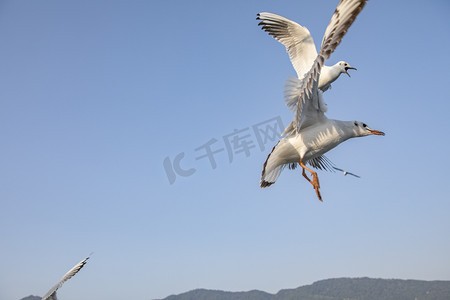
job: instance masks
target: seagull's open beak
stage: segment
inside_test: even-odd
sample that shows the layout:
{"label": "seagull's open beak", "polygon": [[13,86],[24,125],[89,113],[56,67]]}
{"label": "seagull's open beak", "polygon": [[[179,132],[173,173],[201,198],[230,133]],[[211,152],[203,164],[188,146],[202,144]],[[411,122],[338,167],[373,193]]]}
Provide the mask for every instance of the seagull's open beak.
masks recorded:
{"label": "seagull's open beak", "polygon": [[345,67],[345,73],[350,77],[351,77],[349,73],[347,72],[349,69],[358,70],[356,68],[352,67]]}
{"label": "seagull's open beak", "polygon": [[384,132],[370,129],[368,129],[371,134],[384,136],[385,134]]}

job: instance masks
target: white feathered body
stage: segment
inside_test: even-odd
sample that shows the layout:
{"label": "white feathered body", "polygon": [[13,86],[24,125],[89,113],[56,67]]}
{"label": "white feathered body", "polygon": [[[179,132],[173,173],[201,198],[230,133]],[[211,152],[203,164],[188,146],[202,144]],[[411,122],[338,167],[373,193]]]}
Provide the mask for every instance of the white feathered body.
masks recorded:
{"label": "white feathered body", "polygon": [[325,121],[313,126],[304,129],[302,132],[291,137],[287,137],[288,141],[296,150],[301,158],[306,161],[321,155],[327,152],[354,135],[353,131],[346,130],[345,122],[336,120],[325,119]]}
{"label": "white feathered body", "polygon": [[342,74],[341,69],[337,63],[336,65],[330,66],[325,66],[327,65],[322,66],[321,74],[320,75],[319,79],[318,88],[324,92],[331,88],[331,83],[332,83]]}
{"label": "white feathered body", "polygon": [[352,127],[353,121],[341,121],[324,118],[320,123],[303,129],[300,133],[293,133],[280,140],[269,155],[264,165],[261,182],[274,183],[285,166],[292,163],[298,163],[301,157],[305,163],[324,154],[350,138],[358,136],[358,134]]}

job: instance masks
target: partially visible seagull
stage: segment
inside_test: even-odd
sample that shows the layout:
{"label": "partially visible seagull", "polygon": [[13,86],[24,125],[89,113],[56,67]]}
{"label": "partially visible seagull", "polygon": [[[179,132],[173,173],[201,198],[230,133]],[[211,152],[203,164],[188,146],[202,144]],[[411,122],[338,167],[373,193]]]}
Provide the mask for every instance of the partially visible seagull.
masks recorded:
{"label": "partially visible seagull", "polygon": [[[304,78],[305,74],[310,70],[314,61],[318,54],[312,37],[308,29],[291,20],[273,13],[262,12],[257,15],[257,19],[262,21],[258,25],[285,46],[290,58],[292,64],[300,80]],[[319,79],[318,88],[325,91],[331,88],[331,84],[343,73],[351,77],[347,70],[352,69],[356,70],[356,68],[352,67],[345,61],[340,61],[332,66],[322,66],[321,75]],[[323,42],[333,29],[333,28],[341,19],[340,9],[345,9],[345,1],[341,1],[338,6],[325,32]],[[358,9],[361,10],[365,3],[365,1]],[[347,21],[354,22],[351,19]]]}
{"label": "partially visible seagull", "polygon": [[[324,165],[325,158],[324,154],[341,143],[351,138],[372,135],[384,135],[382,131],[373,130],[363,122],[355,121],[344,121],[328,119],[325,115],[326,107],[322,94],[318,87],[319,78],[324,62],[332,53],[365,4],[367,0],[341,0],[331,20],[324,37],[320,52],[315,59],[310,70],[306,73],[302,81],[296,79],[299,83],[299,88],[291,89],[290,93],[293,99],[297,99],[296,112],[293,122],[287,127],[291,129],[274,147],[264,163],[260,183],[261,188],[267,187],[275,183],[284,167],[297,163],[302,167],[302,175],[314,186],[318,199],[322,201],[317,173],[306,166],[307,163],[316,168]],[[307,176],[305,170],[309,171],[313,178],[312,180]]]}
{"label": "partially visible seagull", "polygon": [[88,257],[84,259],[76,265],[62,277],[62,278],[55,286],[51,288],[41,300],[57,300],[57,298],[56,291],[68,280],[73,277],[76,273],[80,271],[80,270],[86,263],[86,261],[90,258]]}
{"label": "partially visible seagull", "polygon": [[335,170],[343,172],[344,176],[349,175],[351,175],[358,178],[362,178],[360,176],[350,172],[344,170],[333,166],[333,167]]}

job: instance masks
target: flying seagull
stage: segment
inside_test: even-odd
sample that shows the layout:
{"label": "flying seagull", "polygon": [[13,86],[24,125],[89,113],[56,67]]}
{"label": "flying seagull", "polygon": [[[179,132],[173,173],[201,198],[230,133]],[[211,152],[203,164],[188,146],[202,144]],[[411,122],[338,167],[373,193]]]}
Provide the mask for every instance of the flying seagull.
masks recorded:
{"label": "flying seagull", "polygon": [[[324,62],[332,53],[365,4],[367,0],[341,0],[331,20],[324,37],[320,51],[311,67],[302,80],[296,79],[298,85],[294,88],[287,88],[288,93],[293,99],[297,99],[296,110],[293,122],[288,126],[286,134],[274,147],[264,163],[260,183],[261,188],[267,187],[275,183],[284,167],[297,163],[302,167],[302,175],[314,186],[318,199],[322,201],[317,173],[306,166],[308,164],[317,169],[320,165],[327,167],[323,162],[327,160],[324,154],[341,143],[351,138],[372,135],[384,135],[383,132],[372,129],[364,123],[359,121],[344,121],[329,119],[325,116],[326,106],[322,94],[318,87],[319,78]],[[311,179],[307,176],[305,170],[309,171],[313,178]]]}
{"label": "flying seagull", "polygon": [[[292,64],[300,80],[304,78],[305,74],[310,70],[314,61],[318,54],[312,37],[308,29],[291,20],[273,13],[262,12],[257,15],[257,19],[262,21],[258,25],[285,46],[290,58]],[[345,61],[341,61],[332,66],[322,66],[321,75],[319,79],[318,88],[325,91],[331,88],[331,83],[335,81],[341,74],[345,73],[350,77],[348,70],[352,69],[356,70],[356,68],[352,67]],[[326,30],[323,40],[331,33],[334,28],[342,20],[341,8],[345,10],[344,1],[341,1]],[[365,4],[364,0],[358,8],[359,9],[353,17],[357,17],[356,16]],[[355,19],[349,19],[350,24]]]}
{"label": "flying seagull", "polygon": [[41,300],[57,300],[57,298],[56,291],[68,280],[73,277],[76,273],[80,271],[80,270],[86,263],[86,261],[90,258],[88,257],[84,259],[76,265],[62,277],[62,278],[55,286],[51,288]]}
{"label": "flying seagull", "polygon": [[362,178],[360,176],[350,172],[344,170],[333,166],[333,167],[335,170],[343,172],[344,176],[349,175],[351,175],[358,178]]}

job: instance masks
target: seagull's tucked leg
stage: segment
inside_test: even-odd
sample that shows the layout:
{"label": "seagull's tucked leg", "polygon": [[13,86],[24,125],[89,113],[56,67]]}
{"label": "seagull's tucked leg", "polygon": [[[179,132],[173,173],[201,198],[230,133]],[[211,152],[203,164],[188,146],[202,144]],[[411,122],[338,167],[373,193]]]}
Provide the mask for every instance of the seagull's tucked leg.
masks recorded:
{"label": "seagull's tucked leg", "polygon": [[311,179],[306,175],[305,170],[306,169],[302,168],[302,175],[313,185],[314,185],[313,181],[309,180]]}
{"label": "seagull's tucked leg", "polygon": [[[317,196],[320,201],[322,201],[321,195],[319,190],[320,188],[320,186],[318,178],[317,173],[313,171],[303,164],[303,160],[301,157],[299,163],[300,165],[303,169],[302,174],[313,186],[316,192]],[[313,178],[312,182],[307,176],[305,172],[305,169],[309,171],[313,177]]]}

